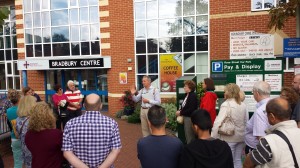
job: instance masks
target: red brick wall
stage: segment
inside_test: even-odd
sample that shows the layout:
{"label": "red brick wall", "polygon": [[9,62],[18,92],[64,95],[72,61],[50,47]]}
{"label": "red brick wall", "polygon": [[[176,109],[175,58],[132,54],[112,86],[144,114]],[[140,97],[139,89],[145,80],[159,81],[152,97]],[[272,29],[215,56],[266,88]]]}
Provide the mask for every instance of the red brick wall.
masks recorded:
{"label": "red brick wall", "polygon": [[14,0],[0,0],[0,6],[3,6],[10,5],[14,4]]}
{"label": "red brick wall", "polygon": [[216,14],[232,13],[241,12],[250,11],[251,9],[251,0],[234,0],[230,1],[222,0],[210,0],[210,13],[211,15]]}
{"label": "red brick wall", "polygon": [[284,73],[284,82],[283,86],[290,87],[292,87],[292,83],[294,78],[294,73],[290,72],[286,73]]}
{"label": "red brick wall", "polygon": [[[110,38],[101,40],[101,43],[110,43],[110,49],[102,49],[102,56],[111,56],[111,69],[108,70],[108,92],[114,94],[123,94],[124,90],[129,89],[131,85],[134,85],[135,81],[135,69],[134,42],[134,28],[133,5],[133,1],[125,0],[109,0],[109,6],[100,6],[100,11],[109,11],[109,17],[100,18],[100,22],[110,22],[110,28],[101,28],[101,33],[110,32]],[[114,113],[121,109],[122,107],[119,101],[119,98],[113,97],[109,97],[108,101],[109,103],[109,112]],[[118,78],[119,72],[127,72],[128,78],[128,84],[119,84]],[[128,71],[126,67],[132,67],[132,71]],[[128,58],[132,59],[131,63],[126,62]]]}

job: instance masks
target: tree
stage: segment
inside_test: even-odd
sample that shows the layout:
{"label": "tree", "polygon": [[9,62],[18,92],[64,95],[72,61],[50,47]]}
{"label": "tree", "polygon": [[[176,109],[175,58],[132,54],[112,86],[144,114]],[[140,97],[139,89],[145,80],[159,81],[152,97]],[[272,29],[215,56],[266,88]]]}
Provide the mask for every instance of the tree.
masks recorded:
{"label": "tree", "polygon": [[0,7],[0,30],[1,32],[3,27],[1,26],[6,22],[3,20],[7,19],[10,13],[9,9],[6,7]]}
{"label": "tree", "polygon": [[277,29],[281,30],[285,26],[285,22],[291,17],[296,17],[297,15],[297,11],[296,9],[300,10],[300,0],[289,0],[289,2],[287,3],[280,3],[276,6],[278,7],[272,7],[269,12],[270,18],[270,20],[268,24],[268,27],[271,28],[275,27],[275,31]]}

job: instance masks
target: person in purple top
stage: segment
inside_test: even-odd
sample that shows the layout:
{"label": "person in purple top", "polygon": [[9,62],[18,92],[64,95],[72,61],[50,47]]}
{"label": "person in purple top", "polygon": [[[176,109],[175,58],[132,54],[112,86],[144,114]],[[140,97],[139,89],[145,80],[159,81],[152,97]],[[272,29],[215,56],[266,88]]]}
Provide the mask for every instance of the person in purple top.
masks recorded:
{"label": "person in purple top", "polygon": [[266,105],[270,99],[271,88],[269,84],[263,81],[259,81],[254,84],[253,89],[253,96],[257,103],[256,106],[256,110],[251,118],[247,123],[246,126],[245,141],[246,145],[245,152],[247,154],[255,148],[258,143],[260,138],[266,135],[265,130],[269,128],[270,124],[269,124],[266,112]]}
{"label": "person in purple top", "polygon": [[121,146],[120,135],[118,125],[114,120],[101,114],[100,111],[102,107],[101,101],[99,96],[95,94],[91,94],[86,97],[84,104],[86,110],[85,114],[78,117],[74,118],[67,122],[64,130],[63,137],[63,144],[62,149],[64,156],[73,167],[88,168],[108,168],[108,167],[112,168],[113,164],[117,157],[120,152]]}

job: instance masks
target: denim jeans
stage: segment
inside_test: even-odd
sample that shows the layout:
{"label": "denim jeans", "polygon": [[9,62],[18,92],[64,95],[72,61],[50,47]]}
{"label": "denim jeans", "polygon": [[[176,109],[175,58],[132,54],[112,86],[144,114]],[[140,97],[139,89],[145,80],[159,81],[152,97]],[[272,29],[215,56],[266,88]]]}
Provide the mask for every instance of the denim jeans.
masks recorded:
{"label": "denim jeans", "polygon": [[22,158],[20,157],[22,157],[22,153],[21,142],[19,139],[12,139],[11,146],[13,154],[14,162],[14,168],[22,168],[23,162]]}
{"label": "denim jeans", "polygon": [[244,142],[238,142],[236,143],[228,143],[229,147],[230,146],[232,153],[233,158],[234,168],[242,168],[242,163],[241,159],[243,150],[245,145]]}

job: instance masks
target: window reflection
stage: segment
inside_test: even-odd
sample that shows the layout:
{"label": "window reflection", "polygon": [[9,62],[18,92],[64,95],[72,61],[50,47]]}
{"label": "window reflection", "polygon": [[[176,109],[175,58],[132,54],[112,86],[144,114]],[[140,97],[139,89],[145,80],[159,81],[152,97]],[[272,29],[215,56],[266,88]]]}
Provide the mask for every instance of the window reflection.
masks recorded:
{"label": "window reflection", "polygon": [[157,20],[149,20],[151,21],[147,21],[147,34],[148,38],[150,38],[157,37],[158,35],[158,25]]}
{"label": "window reflection", "polygon": [[196,6],[197,14],[208,14],[208,0],[196,0]]}
{"label": "window reflection", "polygon": [[208,32],[208,16],[197,16],[197,26],[196,28],[197,34],[207,34]]}
{"label": "window reflection", "polygon": [[96,7],[90,7],[90,21],[91,23],[95,22],[99,22],[98,11],[99,10],[98,6]]}
{"label": "window reflection", "polygon": [[81,24],[88,23],[89,19],[88,21],[88,8],[80,8],[80,22]]}
{"label": "window reflection", "polygon": [[17,40],[16,36],[11,36],[12,46],[12,48],[17,48]]}
{"label": "window reflection", "polygon": [[98,7],[98,0],[89,0],[89,5],[97,5]]}
{"label": "window reflection", "polygon": [[49,9],[49,1],[51,0],[42,0],[42,9]]}
{"label": "window reflection", "polygon": [[44,51],[44,56],[47,56],[45,57],[50,56],[52,55],[51,52],[51,44],[45,44],[43,45]]}
{"label": "window reflection", "polygon": [[146,73],[146,55],[138,55],[137,58],[137,69],[138,73]]}
{"label": "window reflection", "polygon": [[4,35],[10,35],[10,24],[8,22],[4,24]]}
{"label": "window reflection", "polygon": [[18,90],[20,89],[20,77],[14,77],[15,88]]}
{"label": "window reflection", "polygon": [[71,26],[71,41],[79,41],[80,40],[79,37],[79,26]]}
{"label": "window reflection", "polygon": [[76,6],[78,6],[78,0],[70,0],[70,5],[71,7]]}
{"label": "window reflection", "polygon": [[26,29],[25,32],[25,42],[26,44],[30,44],[33,43],[32,32],[31,28],[30,30]]}
{"label": "window reflection", "polygon": [[159,20],[159,35],[160,37],[169,36],[177,36],[181,35],[182,26],[181,22],[178,17],[178,19],[167,19]]}
{"label": "window reflection", "polygon": [[[2,50],[0,50],[0,61],[4,61],[5,60],[4,55],[4,51]],[[0,65],[1,67],[1,63]],[[5,74],[5,73],[4,72],[4,74]]]}
{"label": "window reflection", "polygon": [[90,55],[90,46],[89,42],[81,42],[81,55]]}
{"label": "window reflection", "polygon": [[147,19],[158,18],[158,11],[157,2],[156,0],[154,1],[148,1],[146,2],[147,8]]}
{"label": "window reflection", "polygon": [[61,10],[57,11],[51,11],[51,20],[52,26],[54,26],[67,25],[68,23],[68,10]]}
{"label": "window reflection", "polygon": [[23,0],[23,7],[25,12],[31,12],[32,11],[31,8],[31,0]]}
{"label": "window reflection", "polygon": [[33,26],[36,27],[41,27],[41,22],[40,13],[33,13]]}
{"label": "window reflection", "polygon": [[158,55],[148,55],[148,65],[149,63],[148,68],[149,66],[148,72],[151,73],[158,73]]}
{"label": "window reflection", "polygon": [[157,53],[158,43],[157,39],[147,39],[147,43],[148,53]]}
{"label": "window reflection", "polygon": [[40,4],[41,1],[39,0],[33,0],[33,11],[40,11],[41,2]]}
{"label": "window reflection", "polygon": [[95,41],[91,42],[91,47],[92,55],[99,55],[100,53],[100,46],[99,41]]}
{"label": "window reflection", "polygon": [[33,34],[34,32],[34,39],[35,43],[41,43],[42,42],[41,35],[42,37],[41,33],[41,29],[34,29]]}
{"label": "window reflection", "polygon": [[159,0],[159,17],[162,18],[178,16],[181,16],[181,1],[179,0]]}
{"label": "window reflection", "polygon": [[197,73],[208,73],[208,53],[197,53],[196,56],[196,67]]}
{"label": "window reflection", "polygon": [[195,54],[189,53],[185,54],[184,55],[184,72],[187,73],[195,73]]}
{"label": "window reflection", "polygon": [[26,45],[26,57],[33,57],[33,45]]}
{"label": "window reflection", "polygon": [[34,45],[35,53],[35,57],[41,57],[42,55],[42,45]]}
{"label": "window reflection", "polygon": [[68,8],[68,1],[64,0],[51,0],[51,9],[54,10],[52,9],[57,9]]}
{"label": "window reflection", "polygon": [[4,47],[4,41],[3,37],[0,37],[0,49],[3,49]]}
{"label": "window reflection", "polygon": [[14,22],[9,23],[11,24],[10,28],[11,26],[11,34],[16,34],[16,23]]}
{"label": "window reflection", "polygon": [[184,16],[191,15],[195,15],[195,1],[193,0],[183,0],[183,14]]}
{"label": "window reflection", "polygon": [[135,27],[136,25],[135,33],[135,37],[138,38],[145,38],[146,37],[145,28],[145,21],[137,21]]}
{"label": "window reflection", "polygon": [[136,53],[146,53],[146,40],[136,40]]}
{"label": "window reflection", "polygon": [[73,43],[71,43],[72,54],[73,56],[76,55],[80,55],[79,48],[80,48],[79,43],[80,42],[75,43],[74,41]]}
{"label": "window reflection", "polygon": [[50,37],[51,39],[50,34],[50,28],[44,28],[42,34],[43,32],[43,42],[45,43],[50,42]]}
{"label": "window reflection", "polygon": [[42,14],[42,18],[43,26],[46,27],[50,26],[50,19],[51,21],[50,17],[50,13],[48,12],[43,12]]}
{"label": "window reflection", "polygon": [[197,51],[207,51],[208,49],[208,36],[197,36],[196,41],[197,47]]}
{"label": "window reflection", "polygon": [[79,24],[79,22],[78,9],[71,9],[70,12],[70,24]]}
{"label": "window reflection", "polygon": [[84,6],[88,6],[88,0],[79,0],[80,7]]}
{"label": "window reflection", "polygon": [[19,72],[17,66],[17,62],[14,62],[14,75],[19,75]]}
{"label": "window reflection", "polygon": [[69,56],[70,54],[70,50],[69,43],[60,43],[56,44],[52,44],[53,52],[53,56]]}
{"label": "window reflection", "polygon": [[136,3],[135,4],[135,19],[137,20],[141,19],[145,19],[145,2],[138,2]]}
{"label": "window reflection", "polygon": [[17,49],[13,49],[15,50],[12,50],[13,58],[13,60],[18,60],[18,56]]}
{"label": "window reflection", "polygon": [[7,60],[12,60],[11,50],[5,50],[6,61]]}
{"label": "window reflection", "polygon": [[88,25],[85,25],[81,26],[81,41],[89,41],[90,40],[89,35],[89,26]]}
{"label": "window reflection", "polygon": [[100,28],[99,24],[93,24],[95,25],[91,25],[91,40],[99,40],[100,38]]}
{"label": "window reflection", "polygon": [[10,36],[5,36],[5,48],[11,48],[11,41]]}
{"label": "window reflection", "polygon": [[274,0],[265,0],[264,3],[264,8],[270,8],[274,6]]}
{"label": "window reflection", "polygon": [[187,52],[191,51],[195,51],[195,40],[194,42],[195,37],[193,36],[187,36],[189,37],[184,37],[183,41],[184,39],[184,51]]}
{"label": "window reflection", "polygon": [[159,44],[159,52],[161,53],[178,52],[182,52],[182,38],[180,37],[175,37],[171,38],[164,38],[160,39]]}
{"label": "window reflection", "polygon": [[64,26],[66,27],[56,27],[52,28],[52,41],[55,42],[60,42],[69,41],[69,31],[68,27]]}
{"label": "window reflection", "polygon": [[195,21],[194,17],[184,17],[182,21],[183,23],[183,34],[186,35],[191,35],[195,34]]}

